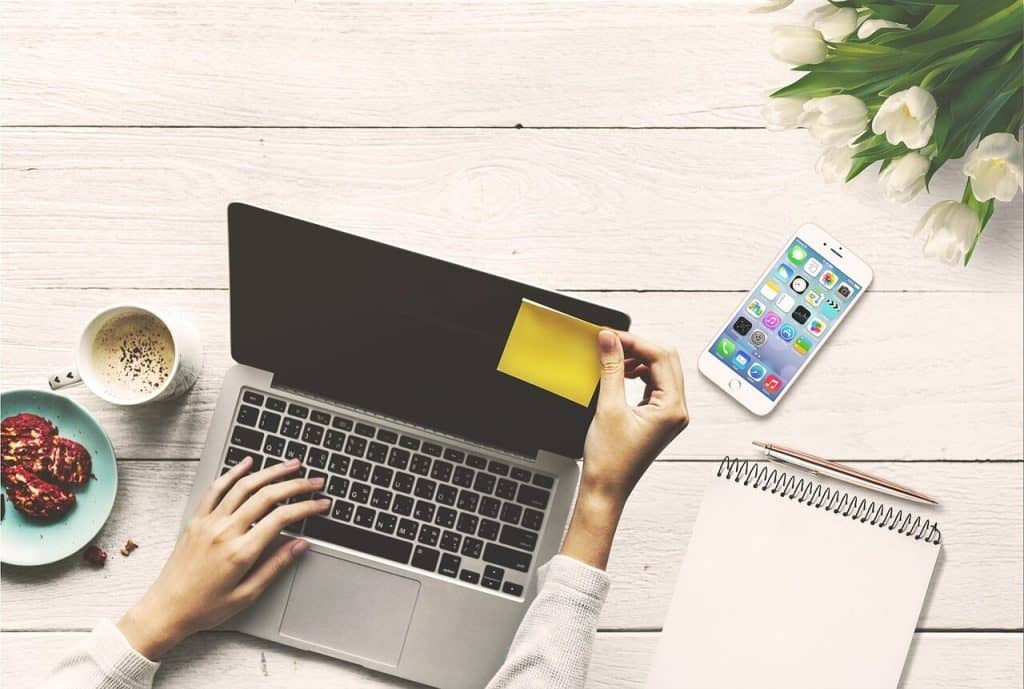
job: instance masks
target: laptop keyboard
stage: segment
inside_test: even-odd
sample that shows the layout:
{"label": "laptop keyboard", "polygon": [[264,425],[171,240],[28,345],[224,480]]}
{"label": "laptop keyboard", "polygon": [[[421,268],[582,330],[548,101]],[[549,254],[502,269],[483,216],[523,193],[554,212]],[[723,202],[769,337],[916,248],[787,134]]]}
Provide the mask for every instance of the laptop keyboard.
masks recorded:
{"label": "laptop keyboard", "polygon": [[287,532],[327,542],[514,597],[521,597],[547,512],[555,479],[550,476],[417,437],[412,433],[328,412],[245,388],[240,396],[221,474],[249,455],[254,459],[254,471],[297,458],[304,464],[297,475],[326,479],[320,497],[332,500],[330,511],[290,527]]}

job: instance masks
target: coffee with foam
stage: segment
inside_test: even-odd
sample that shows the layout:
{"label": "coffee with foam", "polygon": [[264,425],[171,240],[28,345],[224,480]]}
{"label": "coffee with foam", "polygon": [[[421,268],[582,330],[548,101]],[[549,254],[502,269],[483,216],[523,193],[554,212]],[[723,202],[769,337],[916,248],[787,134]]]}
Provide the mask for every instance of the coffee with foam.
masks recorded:
{"label": "coffee with foam", "polygon": [[165,386],[173,371],[175,359],[175,347],[173,337],[164,322],[152,314],[139,312],[117,316],[101,326],[93,341],[91,356],[91,364],[97,381],[105,390],[109,396],[126,401],[149,397]]}

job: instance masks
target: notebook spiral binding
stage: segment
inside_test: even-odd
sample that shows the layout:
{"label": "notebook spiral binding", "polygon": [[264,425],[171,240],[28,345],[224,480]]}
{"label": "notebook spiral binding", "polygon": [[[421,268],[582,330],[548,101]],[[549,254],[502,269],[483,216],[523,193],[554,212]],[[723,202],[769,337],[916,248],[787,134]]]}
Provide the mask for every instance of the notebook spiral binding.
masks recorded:
{"label": "notebook spiral binding", "polygon": [[767,464],[726,456],[719,465],[717,475],[743,485],[761,489],[818,509],[824,509],[838,515],[876,526],[937,545],[941,543],[941,534],[936,523],[888,506],[829,487],[825,487],[809,479],[785,472]]}

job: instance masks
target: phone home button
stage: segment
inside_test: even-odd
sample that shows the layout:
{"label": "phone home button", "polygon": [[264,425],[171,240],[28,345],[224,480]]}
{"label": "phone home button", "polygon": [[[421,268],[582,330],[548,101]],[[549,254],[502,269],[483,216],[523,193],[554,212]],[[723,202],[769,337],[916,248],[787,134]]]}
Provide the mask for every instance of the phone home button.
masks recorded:
{"label": "phone home button", "polygon": [[731,391],[736,392],[740,390],[742,382],[738,379],[732,379],[728,381],[728,386]]}

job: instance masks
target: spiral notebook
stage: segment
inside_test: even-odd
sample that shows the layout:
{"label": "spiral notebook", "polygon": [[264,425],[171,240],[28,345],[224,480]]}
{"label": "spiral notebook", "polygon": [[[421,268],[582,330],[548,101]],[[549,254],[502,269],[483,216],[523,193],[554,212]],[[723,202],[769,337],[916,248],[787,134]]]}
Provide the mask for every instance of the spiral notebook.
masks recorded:
{"label": "spiral notebook", "polygon": [[775,465],[725,458],[706,492],[679,575],[647,686],[652,689],[889,689],[897,686],[940,548],[941,534],[932,521],[857,495],[849,486],[778,469]]}

